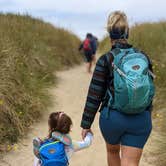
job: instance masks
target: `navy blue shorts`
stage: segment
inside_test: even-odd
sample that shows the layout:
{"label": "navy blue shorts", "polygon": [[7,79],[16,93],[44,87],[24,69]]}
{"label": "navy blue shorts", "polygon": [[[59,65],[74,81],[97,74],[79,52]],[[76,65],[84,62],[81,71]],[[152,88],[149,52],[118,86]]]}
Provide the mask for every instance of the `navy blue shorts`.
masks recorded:
{"label": "navy blue shorts", "polygon": [[93,54],[91,50],[84,50],[85,60],[87,62],[91,62],[93,59],[93,55],[92,57]]}
{"label": "navy blue shorts", "polygon": [[99,121],[100,129],[104,138],[107,143],[114,145],[118,144],[140,148],[142,149],[144,146],[151,132],[152,128],[151,112],[147,111],[145,111],[139,114],[131,115],[126,114],[119,112],[115,110],[111,111],[108,114],[108,110],[109,109],[105,108],[101,111]]}

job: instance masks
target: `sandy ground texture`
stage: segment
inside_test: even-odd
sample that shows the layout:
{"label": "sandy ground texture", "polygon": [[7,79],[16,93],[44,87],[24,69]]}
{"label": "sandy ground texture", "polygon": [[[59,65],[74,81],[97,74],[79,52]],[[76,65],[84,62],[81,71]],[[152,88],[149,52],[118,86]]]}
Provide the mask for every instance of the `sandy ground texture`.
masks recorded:
{"label": "sandy ground texture", "polygon": [[[68,115],[72,117],[73,122],[73,126],[71,134],[72,138],[76,140],[81,140],[81,132],[80,123],[84,105],[85,103],[87,93],[89,84],[92,75],[86,73],[85,69],[85,65],[81,65],[69,70],[56,73],[59,79],[57,87],[53,87],[51,90],[51,94],[53,95],[54,105],[47,114],[45,113],[44,117],[37,123],[32,126],[28,135],[19,142],[16,146],[16,148],[4,156],[0,161],[0,166],[32,166],[34,157],[32,151],[32,139],[37,136],[41,137],[45,137],[47,134],[47,119],[50,112],[57,111],[65,111]],[[75,153],[70,161],[70,166],[107,166],[106,157],[105,145],[98,126],[98,122],[99,112],[96,116],[95,121],[93,125],[94,139],[93,143],[90,148],[83,150],[79,152]],[[147,162],[147,154],[145,153],[141,162],[140,166],[153,166],[152,162],[150,165]],[[149,149],[149,147],[146,148]],[[149,146],[151,145],[146,145]]]}

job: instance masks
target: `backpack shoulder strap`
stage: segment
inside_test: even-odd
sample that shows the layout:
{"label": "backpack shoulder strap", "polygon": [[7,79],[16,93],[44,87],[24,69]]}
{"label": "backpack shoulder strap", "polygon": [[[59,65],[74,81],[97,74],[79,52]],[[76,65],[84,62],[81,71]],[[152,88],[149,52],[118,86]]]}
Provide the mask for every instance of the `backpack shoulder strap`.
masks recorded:
{"label": "backpack shoulder strap", "polygon": [[119,48],[115,48],[115,49],[109,51],[106,55],[106,59],[110,74],[112,75],[113,69],[113,65],[112,64],[115,56],[117,56],[120,52],[121,54],[121,50]]}
{"label": "backpack shoulder strap", "polygon": [[[112,96],[114,96],[113,90],[114,92],[113,81],[114,77],[113,72],[113,65],[114,57],[120,53],[121,51],[122,50],[115,48],[117,49],[114,49],[110,51],[106,54],[106,64],[108,68],[109,72],[107,84],[107,91],[111,91],[110,92],[108,95],[110,95],[112,92]],[[106,94],[104,98],[106,99],[107,98],[107,93],[109,92],[106,92]]]}

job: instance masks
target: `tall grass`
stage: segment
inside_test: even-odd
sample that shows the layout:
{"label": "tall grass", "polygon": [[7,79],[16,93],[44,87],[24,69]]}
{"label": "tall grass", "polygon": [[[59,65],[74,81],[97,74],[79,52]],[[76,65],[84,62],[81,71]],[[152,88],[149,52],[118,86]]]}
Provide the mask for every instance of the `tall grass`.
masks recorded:
{"label": "tall grass", "polygon": [[55,27],[38,19],[35,19],[28,15],[20,16],[22,15],[4,14],[0,14],[0,79],[1,77],[0,86],[0,143],[7,142],[12,143],[17,141],[18,139],[33,122],[40,117],[43,111],[47,110],[49,104],[51,104],[47,89],[49,87],[55,83],[55,79],[54,72],[63,68],[72,66],[73,64],[77,64],[81,62],[81,57],[78,51],[78,46],[80,42],[79,38],[70,32],[60,28]]}
{"label": "tall grass", "polygon": [[[156,94],[154,102],[154,110],[153,114],[154,122],[153,129],[154,127],[154,134],[152,134],[152,138],[151,140],[152,146],[156,146],[153,151],[149,150],[152,156],[156,155],[156,161],[159,159],[161,161],[155,162],[157,163],[158,166],[162,166],[166,165],[166,159],[165,161],[166,155],[166,141],[165,143],[166,135],[166,122],[165,124],[166,116],[166,104],[165,100],[166,96],[166,77],[165,73],[166,69],[166,22],[162,21],[164,22],[153,23],[149,23],[139,24],[132,27],[130,31],[130,36],[129,43],[133,44],[133,46],[139,48],[148,54],[152,61],[155,75],[157,76],[155,80],[156,87]],[[100,48],[101,52],[105,52],[109,50],[110,48],[110,42],[108,37],[106,37],[101,41]]]}

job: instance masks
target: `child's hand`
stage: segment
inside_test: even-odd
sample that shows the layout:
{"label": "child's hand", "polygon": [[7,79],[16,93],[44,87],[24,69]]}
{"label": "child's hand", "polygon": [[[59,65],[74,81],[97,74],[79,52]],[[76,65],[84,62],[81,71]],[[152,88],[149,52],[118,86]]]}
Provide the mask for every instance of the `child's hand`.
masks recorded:
{"label": "child's hand", "polygon": [[82,129],[82,134],[81,132],[82,138],[83,140],[86,136],[89,131],[93,136],[93,133],[91,129]]}

